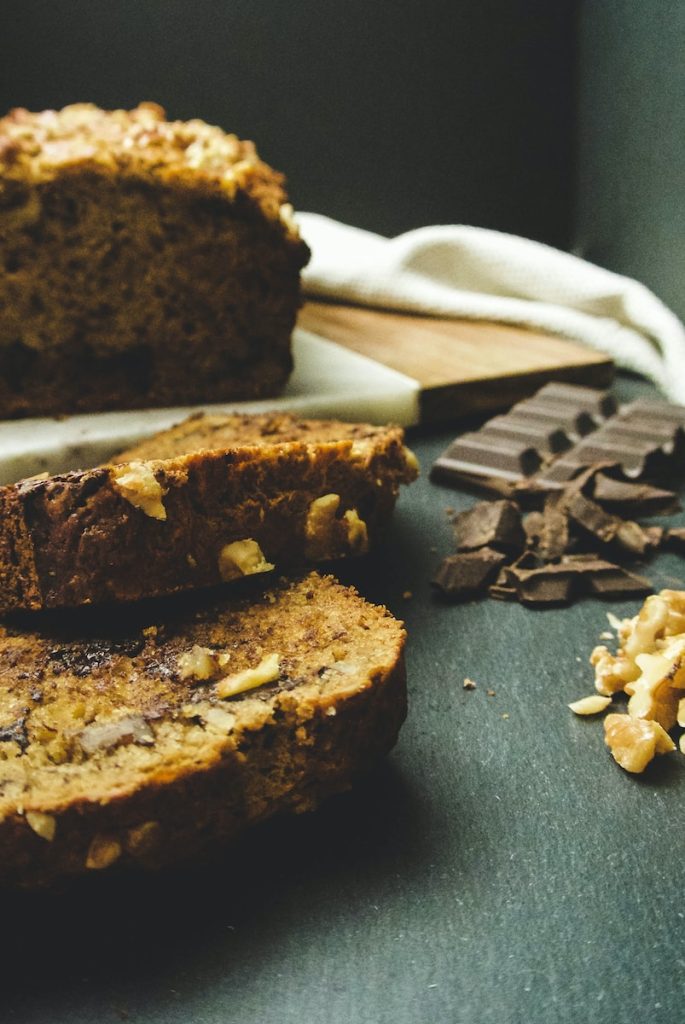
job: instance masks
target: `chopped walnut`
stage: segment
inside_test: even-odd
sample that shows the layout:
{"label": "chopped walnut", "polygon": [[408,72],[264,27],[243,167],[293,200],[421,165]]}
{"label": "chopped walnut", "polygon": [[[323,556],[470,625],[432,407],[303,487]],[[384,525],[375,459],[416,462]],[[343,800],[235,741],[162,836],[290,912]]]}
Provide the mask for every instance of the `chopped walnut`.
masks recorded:
{"label": "chopped walnut", "polygon": [[125,844],[127,851],[135,856],[143,856],[151,851],[158,843],[160,835],[160,825],[158,821],[150,820],[128,829],[125,839]]}
{"label": "chopped walnut", "polygon": [[331,493],[322,496],[311,502],[307,514],[305,525],[305,556],[314,561],[332,558],[335,552],[338,526],[337,513],[341,500],[339,495]]}
{"label": "chopped walnut", "polygon": [[215,687],[216,695],[223,699],[230,697],[277,680],[280,674],[280,659],[278,654],[271,654],[264,657],[256,667],[241,671],[218,681]]}
{"label": "chopped walnut", "polygon": [[267,561],[259,545],[255,540],[249,538],[230,543],[224,546],[219,553],[219,570],[222,580],[227,581],[250,575],[272,571],[276,567]]}
{"label": "chopped walnut", "polygon": [[110,469],[110,478],[113,486],[129,503],[143,511],[146,515],[164,521],[168,517],[162,499],[166,493],[156,478],[152,469],[149,464],[137,460],[125,464],[114,466]]}
{"label": "chopped walnut", "polygon": [[628,713],[634,717],[658,721],[664,729],[670,729],[676,724],[678,703],[682,692],[685,688],[685,636],[676,639],[659,653],[644,653],[635,655],[635,660],[641,672],[640,676],[633,682],[626,684],[625,690],[629,694]]}
{"label": "chopped walnut", "polygon": [[[604,646],[594,648],[590,660],[595,669],[595,687],[606,699],[608,705],[610,695],[622,691],[629,697],[626,715],[609,715],[605,721],[606,741],[618,763],[631,772],[641,772],[655,755],[676,749],[667,732],[677,724],[685,728],[685,591],[664,590],[647,598],[637,616],[620,621],[610,614],[609,621],[617,632],[619,647],[615,656]],[[681,737],[680,745],[685,753],[685,745]]]}
{"label": "chopped walnut", "polygon": [[179,656],[177,664],[180,679],[194,679],[200,681],[211,679],[219,671],[219,661],[216,653],[210,649],[199,645],[194,645],[191,650],[183,653]]}
{"label": "chopped walnut", "polygon": [[611,697],[597,694],[590,695],[568,704],[568,707],[576,714],[580,716],[593,715],[597,714],[605,710],[611,702]]}
{"label": "chopped walnut", "polygon": [[84,753],[89,756],[97,752],[109,750],[132,743],[140,745],[151,745],[154,741],[154,733],[149,724],[142,715],[133,714],[111,721],[97,721],[85,727],[78,736],[78,741]]}
{"label": "chopped walnut", "polygon": [[343,516],[347,532],[347,539],[349,547],[352,553],[357,554],[362,554],[368,551],[369,544],[367,527],[365,522],[360,518],[356,509],[350,509],[345,512]]}
{"label": "chopped walnut", "polygon": [[105,834],[98,834],[93,839],[89,847],[86,859],[86,869],[100,870],[110,866],[119,858],[122,852],[122,848],[120,842],[113,836]]}
{"label": "chopped walnut", "polygon": [[618,764],[630,773],[641,773],[656,755],[670,752],[676,749],[675,745],[661,725],[654,721],[633,718],[629,715],[617,714],[609,714],[604,721],[605,741]]}
{"label": "chopped walnut", "polygon": [[46,813],[34,811],[27,811],[25,815],[26,821],[30,828],[39,836],[50,843],[54,838],[56,833],[57,823],[56,818],[52,815]]}

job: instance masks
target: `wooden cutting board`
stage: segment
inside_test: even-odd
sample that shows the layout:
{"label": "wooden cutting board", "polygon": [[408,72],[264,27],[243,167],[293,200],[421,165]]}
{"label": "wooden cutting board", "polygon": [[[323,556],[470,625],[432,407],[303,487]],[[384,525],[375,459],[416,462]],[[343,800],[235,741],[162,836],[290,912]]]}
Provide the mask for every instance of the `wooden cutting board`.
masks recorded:
{"label": "wooden cutting board", "polygon": [[491,322],[459,320],[383,311],[341,304],[310,301],[302,308],[297,324],[301,327],[394,369],[417,381],[419,385],[421,423],[447,422],[475,413],[488,413],[506,408],[535,391],[548,380],[562,380],[602,387],[610,384],[615,366],[609,357],[578,343],[524,328]]}

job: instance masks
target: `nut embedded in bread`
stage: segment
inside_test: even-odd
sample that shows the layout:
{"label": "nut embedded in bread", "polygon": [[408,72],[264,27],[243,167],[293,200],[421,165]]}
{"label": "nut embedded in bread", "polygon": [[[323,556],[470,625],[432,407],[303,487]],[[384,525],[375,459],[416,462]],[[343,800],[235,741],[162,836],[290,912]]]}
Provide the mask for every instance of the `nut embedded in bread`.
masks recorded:
{"label": "nut embedded in bread", "polygon": [[145,102],[132,111],[104,111],[88,103],[35,114],[19,108],[0,120],[0,417],[182,404],[263,397],[278,394],[291,368],[290,338],[300,300],[299,273],[309,254],[298,234],[280,175],[259,159],[253,145],[197,120],[169,122],[159,106]]}
{"label": "nut embedded in bread", "polygon": [[400,485],[415,479],[418,463],[404,444],[401,428],[296,419],[290,415],[195,417],[122,453],[109,466],[42,479],[36,478],[0,488],[0,611],[65,607],[114,601],[126,602],[209,585],[279,569],[363,553],[373,543],[392,513]]}
{"label": "nut embedded in bread", "polygon": [[114,632],[111,616],[34,616],[0,630],[0,884],[31,885],[126,864],[155,866],[190,856],[277,812],[309,810],[326,796],[342,789],[394,744],[405,714],[404,629],[386,610],[371,605],[334,579],[311,575],[215,603],[197,595],[121,610]]}

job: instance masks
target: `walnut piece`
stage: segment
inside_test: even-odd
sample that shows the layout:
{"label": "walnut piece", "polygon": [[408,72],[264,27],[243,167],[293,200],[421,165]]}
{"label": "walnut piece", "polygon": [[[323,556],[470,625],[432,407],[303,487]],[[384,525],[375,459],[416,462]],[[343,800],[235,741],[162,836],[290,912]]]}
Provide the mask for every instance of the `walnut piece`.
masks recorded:
{"label": "walnut piece", "polygon": [[46,813],[34,811],[27,811],[25,815],[26,822],[33,831],[44,840],[50,842],[55,838],[57,823],[56,818],[52,815]]}
{"label": "walnut piece", "polygon": [[335,558],[345,553],[362,554],[368,551],[369,544],[367,525],[360,517],[356,508],[348,509],[338,518],[341,497],[337,494],[330,493],[313,500],[309,507],[305,523],[305,555],[308,560],[319,561]]}
{"label": "walnut piece", "polygon": [[222,580],[227,581],[249,575],[272,571],[276,567],[267,561],[259,545],[255,540],[249,538],[226,544],[219,553],[219,570]]}
{"label": "walnut piece", "polygon": [[128,852],[135,856],[143,856],[151,851],[153,847],[157,845],[161,831],[159,822],[152,820],[148,820],[136,826],[129,828],[126,834],[125,841],[125,845]]}
{"label": "walnut piece", "polygon": [[305,556],[309,559],[314,561],[332,558],[336,549],[337,534],[339,527],[336,516],[341,500],[338,494],[331,493],[322,496],[312,501],[309,507],[305,523]]}
{"label": "walnut piece", "polygon": [[89,847],[85,865],[87,869],[98,870],[104,869],[114,863],[120,856],[122,852],[122,848],[120,843],[114,836],[105,834],[98,834],[93,839]]}
{"label": "walnut piece", "polygon": [[126,464],[115,466],[110,469],[110,477],[113,487],[133,506],[140,509],[148,516],[163,521],[168,517],[162,499],[166,493],[156,478],[153,471],[148,463],[136,460]]}
{"label": "walnut piece", "polygon": [[367,527],[365,522],[360,518],[356,509],[351,509],[344,512],[343,519],[346,525],[347,537],[347,542],[352,553],[357,554],[362,554],[368,551],[369,544]]}
{"label": "walnut piece", "polygon": [[218,697],[224,699],[258,687],[277,680],[280,674],[280,659],[278,654],[271,654],[262,658],[259,664],[253,668],[247,669],[224,678],[218,681],[215,687],[215,691]]}
{"label": "walnut piece", "polygon": [[584,697],[568,704],[568,707],[576,714],[580,716],[584,716],[597,714],[605,710],[611,702],[611,697],[595,694]]}
{"label": "walnut piece", "polygon": [[142,715],[131,714],[112,721],[101,722],[97,721],[85,727],[78,736],[79,743],[84,753],[89,756],[99,751],[109,750],[132,743],[143,745],[151,745],[154,741],[154,734],[149,724]]}
{"label": "walnut piece", "polygon": [[617,763],[627,771],[633,773],[641,773],[656,754],[669,753],[677,748],[665,730],[655,721],[632,718],[628,715],[618,714],[609,714],[604,721],[605,741]]}
{"label": "walnut piece", "polygon": [[[685,728],[685,591],[664,590],[645,599],[638,616],[620,621],[611,615],[608,619],[617,632],[619,647],[615,656],[604,646],[596,647],[589,658],[595,669],[595,688],[608,702],[612,694],[622,691],[628,695],[627,715],[608,715],[605,721],[605,738],[617,762],[628,771],[640,773],[655,755],[677,749],[667,731],[678,725]],[[685,742],[681,736],[680,746],[685,754]]]}
{"label": "walnut piece", "polygon": [[219,662],[216,652],[208,648],[194,644],[190,651],[185,652],[180,655],[177,662],[178,672],[181,679],[194,679],[200,681],[211,679],[217,672],[219,668]]}

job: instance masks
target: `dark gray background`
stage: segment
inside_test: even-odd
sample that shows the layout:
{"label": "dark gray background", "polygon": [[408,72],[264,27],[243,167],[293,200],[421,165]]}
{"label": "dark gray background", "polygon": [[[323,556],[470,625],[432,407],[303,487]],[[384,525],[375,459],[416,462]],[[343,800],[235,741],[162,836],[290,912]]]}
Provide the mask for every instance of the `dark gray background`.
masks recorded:
{"label": "dark gray background", "polygon": [[600,262],[643,279],[683,315],[685,149],[684,96],[685,5],[679,0],[444,0],[233,0],[4,0],[0,5],[0,111],[20,104],[35,110],[88,98],[104,106],[131,106],[144,97],[163,103],[172,117],[198,116],[257,141],[263,157],[288,173],[294,204],[390,235],[426,223],[463,222],[502,229],[579,251]]}

